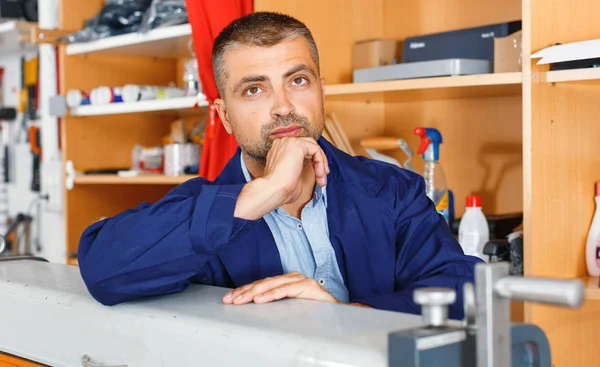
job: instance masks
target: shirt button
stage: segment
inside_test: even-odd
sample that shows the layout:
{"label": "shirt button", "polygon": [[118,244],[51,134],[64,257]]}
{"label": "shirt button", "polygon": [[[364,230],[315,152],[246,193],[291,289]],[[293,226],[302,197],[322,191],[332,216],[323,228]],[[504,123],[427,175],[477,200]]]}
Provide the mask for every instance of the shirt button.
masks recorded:
{"label": "shirt button", "polygon": [[323,286],[325,284],[325,280],[323,279],[319,279],[318,283]]}
{"label": "shirt button", "polygon": [[302,224],[298,223],[297,226],[298,229],[301,230],[302,230]]}

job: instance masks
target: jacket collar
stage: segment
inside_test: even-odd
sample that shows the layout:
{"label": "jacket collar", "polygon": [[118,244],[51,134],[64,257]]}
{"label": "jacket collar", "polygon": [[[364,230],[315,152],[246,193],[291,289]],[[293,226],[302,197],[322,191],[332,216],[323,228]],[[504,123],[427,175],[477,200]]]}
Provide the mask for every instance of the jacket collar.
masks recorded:
{"label": "jacket collar", "polygon": [[[383,182],[378,178],[361,163],[365,159],[361,157],[353,157],[336,148],[325,139],[321,137],[318,142],[328,159],[330,169],[330,173],[327,178],[328,185],[335,183],[341,183],[348,184],[361,191],[371,196],[375,195],[380,191],[383,186]],[[244,184],[246,181],[241,166],[241,149],[238,147],[237,151],[227,164],[219,176],[215,181],[215,184],[223,185],[234,184]]]}

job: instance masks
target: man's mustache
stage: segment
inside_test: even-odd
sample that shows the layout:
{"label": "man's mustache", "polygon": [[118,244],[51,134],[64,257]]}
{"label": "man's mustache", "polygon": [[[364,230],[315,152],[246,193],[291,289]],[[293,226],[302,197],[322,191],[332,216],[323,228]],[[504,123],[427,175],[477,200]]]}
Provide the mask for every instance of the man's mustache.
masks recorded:
{"label": "man's mustache", "polygon": [[294,124],[296,124],[306,129],[310,126],[310,122],[307,118],[303,116],[293,115],[289,115],[287,116],[282,116],[278,117],[271,123],[262,127],[262,135],[266,137],[270,135],[272,131],[278,128],[285,127]]}

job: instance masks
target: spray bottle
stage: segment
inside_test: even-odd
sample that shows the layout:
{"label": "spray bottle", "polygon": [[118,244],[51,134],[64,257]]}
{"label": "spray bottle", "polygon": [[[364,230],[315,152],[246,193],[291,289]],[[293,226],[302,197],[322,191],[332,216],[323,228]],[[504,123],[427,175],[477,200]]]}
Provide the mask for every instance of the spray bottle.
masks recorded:
{"label": "spray bottle", "polygon": [[423,175],[426,185],[426,195],[434,202],[436,209],[445,219],[448,224],[450,215],[449,200],[449,192],[446,184],[446,180],[444,172],[439,160],[439,148],[443,141],[441,133],[437,129],[419,127],[414,130],[414,134],[421,137],[421,143],[417,152],[419,154],[421,154],[425,162]]}

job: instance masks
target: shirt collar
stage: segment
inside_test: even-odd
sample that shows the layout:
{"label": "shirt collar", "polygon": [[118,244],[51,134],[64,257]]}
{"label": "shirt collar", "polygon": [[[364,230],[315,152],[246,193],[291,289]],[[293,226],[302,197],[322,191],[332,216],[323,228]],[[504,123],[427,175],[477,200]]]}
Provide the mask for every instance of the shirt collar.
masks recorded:
{"label": "shirt collar", "polygon": [[[326,208],[327,206],[326,185],[322,187],[318,185],[315,185],[315,190],[313,200],[309,203],[312,207],[316,206],[319,201],[323,200]],[[241,168],[246,182],[251,182],[252,178],[245,163],[243,152],[240,157]],[[326,179],[327,181],[327,176]]]}

